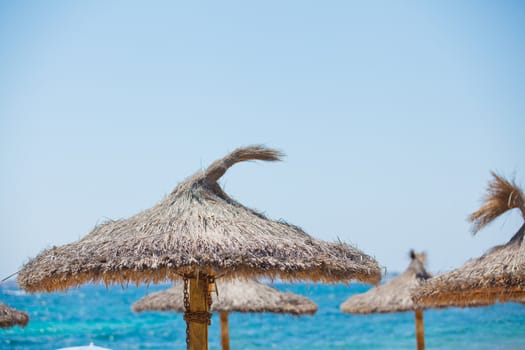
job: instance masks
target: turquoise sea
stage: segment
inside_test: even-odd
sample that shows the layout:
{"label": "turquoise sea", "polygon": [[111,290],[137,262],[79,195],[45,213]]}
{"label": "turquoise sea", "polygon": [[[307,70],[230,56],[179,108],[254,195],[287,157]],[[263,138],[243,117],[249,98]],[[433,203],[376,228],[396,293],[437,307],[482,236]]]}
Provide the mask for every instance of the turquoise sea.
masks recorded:
{"label": "turquoise sea", "polygon": [[[114,349],[185,349],[185,325],[181,314],[168,312],[160,313],[154,312],[135,314],[130,309],[131,304],[148,293],[169,288],[169,284],[135,287],[88,285],[63,293],[41,294],[27,294],[20,290],[14,282],[0,284],[0,302],[30,313],[30,322],[26,328],[0,329],[0,349],[55,349],[68,346],[86,345],[93,341],[96,345]],[[320,306],[316,316],[295,317],[286,315],[260,314],[232,314],[229,319],[231,349],[415,349],[414,313],[380,314],[367,316],[342,314],[338,306],[351,295],[364,292],[372,287],[361,284],[342,285],[272,283],[276,288],[301,294],[310,298]],[[525,349],[525,304],[508,303],[482,308],[454,308],[442,310],[427,310],[424,314],[426,343],[427,349]],[[219,320],[215,314],[209,333],[210,349],[220,349]]]}

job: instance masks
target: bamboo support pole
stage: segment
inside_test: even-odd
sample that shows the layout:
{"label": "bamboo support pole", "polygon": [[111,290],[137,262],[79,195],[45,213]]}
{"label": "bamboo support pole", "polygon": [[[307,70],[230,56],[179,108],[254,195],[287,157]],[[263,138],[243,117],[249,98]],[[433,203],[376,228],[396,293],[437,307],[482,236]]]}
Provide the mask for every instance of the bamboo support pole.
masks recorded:
{"label": "bamboo support pole", "polygon": [[417,350],[423,350],[425,349],[424,338],[424,329],[423,314],[423,310],[421,309],[416,309],[415,312],[416,337],[417,346]]}
{"label": "bamboo support pole", "polygon": [[[207,280],[200,278],[190,278],[190,312],[208,312],[208,305],[207,301],[208,289],[208,285]],[[206,323],[190,321],[189,325],[190,345],[189,350],[208,350],[208,324]]]}
{"label": "bamboo support pole", "polygon": [[221,312],[220,315],[221,334],[221,338],[222,350],[228,350],[230,349],[229,340],[229,334],[228,317],[228,313],[226,312]]}

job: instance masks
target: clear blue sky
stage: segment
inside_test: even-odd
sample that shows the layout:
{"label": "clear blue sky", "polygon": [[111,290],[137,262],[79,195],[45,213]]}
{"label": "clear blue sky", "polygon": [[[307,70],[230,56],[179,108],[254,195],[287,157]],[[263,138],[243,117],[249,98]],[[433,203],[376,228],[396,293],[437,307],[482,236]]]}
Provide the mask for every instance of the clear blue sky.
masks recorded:
{"label": "clear blue sky", "polygon": [[150,1],[2,1],[0,11],[0,278],[13,272],[42,249],[79,239],[106,218],[125,218],[156,203],[186,177],[239,146],[260,143],[283,150],[288,157],[280,164],[251,163],[234,166],[222,180],[227,192],[246,205],[302,227],[313,236],[327,240],[342,239],[372,255],[389,270],[402,271],[408,263],[407,251],[412,248],[427,251],[431,270],[444,272],[511,238],[523,221],[517,212],[510,213],[473,238],[466,216],[478,207],[492,169],[525,183],[525,5],[519,1],[334,1],[194,2]]}

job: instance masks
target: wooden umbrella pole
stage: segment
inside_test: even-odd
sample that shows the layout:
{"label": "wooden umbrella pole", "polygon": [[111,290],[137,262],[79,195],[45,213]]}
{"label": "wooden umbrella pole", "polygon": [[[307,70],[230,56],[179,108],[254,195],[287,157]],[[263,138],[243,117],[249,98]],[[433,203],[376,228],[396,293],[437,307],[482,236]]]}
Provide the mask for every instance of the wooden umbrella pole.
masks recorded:
{"label": "wooden umbrella pole", "polygon": [[207,276],[201,276],[199,277],[194,277],[190,278],[189,283],[190,315],[186,315],[189,317],[189,350],[208,350],[208,332],[209,318],[208,314],[209,310],[208,295],[208,281]]}
{"label": "wooden umbrella pole", "polygon": [[220,316],[221,334],[221,338],[222,350],[228,350],[230,349],[229,342],[229,334],[228,317],[228,313],[226,312],[220,312]]}
{"label": "wooden umbrella pole", "polygon": [[423,350],[425,349],[424,338],[424,329],[423,314],[423,310],[421,309],[416,309],[415,312],[416,337],[417,345],[417,350]]}

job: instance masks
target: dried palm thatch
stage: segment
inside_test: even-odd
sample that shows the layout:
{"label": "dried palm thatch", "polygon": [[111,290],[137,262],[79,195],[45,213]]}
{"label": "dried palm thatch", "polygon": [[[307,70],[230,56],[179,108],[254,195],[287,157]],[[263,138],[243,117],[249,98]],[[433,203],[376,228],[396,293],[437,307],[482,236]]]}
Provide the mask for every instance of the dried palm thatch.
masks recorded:
{"label": "dried palm thatch", "polygon": [[27,313],[14,309],[9,307],[4,304],[0,303],[0,328],[7,328],[12,327],[18,325],[24,327],[26,326],[29,320],[29,317]]}
{"label": "dried palm thatch", "polygon": [[[213,301],[211,309],[212,312],[222,312],[261,313],[265,312],[274,313],[283,313],[295,315],[313,315],[317,310],[317,305],[307,298],[293,293],[285,293],[265,284],[252,280],[233,279],[228,281],[217,281],[218,294],[212,294]],[[167,311],[184,312],[183,293],[183,286],[179,284],[167,290],[149,294],[132,305],[132,309],[136,312],[151,311]]]}
{"label": "dried palm thatch", "polygon": [[180,279],[182,275],[198,274],[229,277],[233,275],[247,277],[266,276],[272,278],[279,277],[285,280],[307,280],[333,282],[354,279],[372,283],[379,282],[380,270],[376,261],[355,248],[342,242],[329,243],[315,239],[296,226],[280,221],[272,221],[259,212],[245,207],[227,195],[217,182],[227,169],[239,162],[251,160],[277,161],[283,157],[281,152],[261,146],[250,146],[238,149],[182,182],[165,198],[156,205],[129,218],[111,221],[98,226],[77,242],[45,250],[23,267],[18,276],[18,285],[30,292],[63,290],[91,281],[102,281],[107,284],[146,283]]}
{"label": "dried palm thatch", "polygon": [[[464,307],[490,305],[496,302],[519,301],[525,300],[525,245],[524,241],[525,223],[508,243],[493,248],[480,257],[467,262],[462,266],[450,272],[434,277],[422,286],[413,291],[413,300],[419,306],[436,308],[454,306]],[[508,181],[499,175],[492,173],[494,179],[489,185],[482,207],[470,216],[469,220],[473,222],[473,231],[476,232],[500,215],[509,210],[518,208],[525,219],[525,197],[521,189],[513,182]]]}
{"label": "dried palm thatch", "polygon": [[411,311],[415,309],[411,297],[411,290],[421,285],[431,276],[425,269],[426,257],[424,253],[417,254],[413,251],[410,252],[411,261],[408,267],[402,274],[382,285],[373,288],[365,293],[352,296],[340,306],[342,312],[356,314],[389,313]]}

